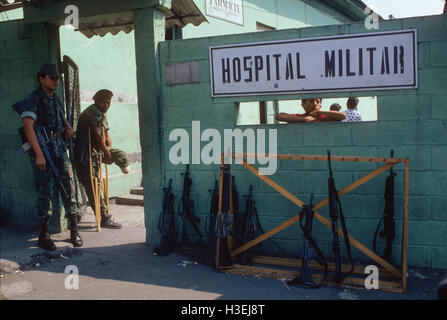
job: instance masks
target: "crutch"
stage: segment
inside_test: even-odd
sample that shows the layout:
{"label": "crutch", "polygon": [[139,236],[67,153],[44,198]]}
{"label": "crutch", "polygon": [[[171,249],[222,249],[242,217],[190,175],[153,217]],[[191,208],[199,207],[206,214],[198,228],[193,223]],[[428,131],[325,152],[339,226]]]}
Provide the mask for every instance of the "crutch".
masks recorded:
{"label": "crutch", "polygon": [[[100,209],[100,190],[101,180],[98,181],[98,179],[93,177],[92,160],[92,152],[91,141],[90,128],[88,128],[89,150],[89,166],[90,174],[91,186],[94,200],[93,209],[95,214],[97,225],[97,231],[99,232],[101,231],[100,220],[101,222]],[[101,173],[101,156],[99,165],[100,163],[99,169]]]}
{"label": "crutch", "polygon": [[[109,215],[109,206],[108,181],[108,166],[105,162],[104,164],[105,170],[105,177],[103,180],[103,192],[105,203],[106,203],[107,215]],[[103,131],[103,138],[105,144],[105,134]],[[101,173],[102,175],[102,172]]]}
{"label": "crutch", "polygon": [[106,202],[107,215],[109,215],[109,205],[108,182],[108,165],[104,163],[105,169],[105,177],[103,180],[104,184],[104,194],[105,204]]}

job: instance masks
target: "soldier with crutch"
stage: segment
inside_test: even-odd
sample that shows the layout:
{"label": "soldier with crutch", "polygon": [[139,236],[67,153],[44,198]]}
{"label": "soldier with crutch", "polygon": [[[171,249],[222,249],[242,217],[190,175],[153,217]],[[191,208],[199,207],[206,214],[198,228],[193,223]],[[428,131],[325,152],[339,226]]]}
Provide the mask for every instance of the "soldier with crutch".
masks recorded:
{"label": "soldier with crutch", "polygon": [[[75,166],[79,180],[86,190],[90,205],[94,211],[97,219],[98,230],[99,232],[101,227],[106,228],[118,229],[122,227],[120,223],[113,220],[109,213],[108,202],[108,176],[107,165],[114,163],[120,167],[122,172],[126,174],[130,172],[128,155],[123,151],[112,146],[106,114],[110,106],[113,94],[110,90],[102,89],[97,92],[93,97],[94,103],[81,113],[78,123],[75,139]],[[105,164],[105,171],[102,170],[102,164]]]}

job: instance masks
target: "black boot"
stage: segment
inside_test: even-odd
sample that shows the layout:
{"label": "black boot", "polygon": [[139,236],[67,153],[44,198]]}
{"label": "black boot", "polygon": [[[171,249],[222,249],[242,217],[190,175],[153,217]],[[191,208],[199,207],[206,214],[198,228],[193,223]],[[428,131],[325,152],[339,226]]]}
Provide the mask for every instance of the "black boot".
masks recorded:
{"label": "black boot", "polygon": [[77,229],[77,218],[75,217],[71,217],[69,218],[70,226],[70,235],[72,244],[76,247],[80,247],[84,244],[83,243],[82,239]]}
{"label": "black boot", "polygon": [[41,227],[41,231],[39,236],[38,241],[39,246],[45,250],[52,251],[56,250],[57,247],[56,246],[52,240],[51,241],[50,235],[48,231],[47,224],[43,224]]}

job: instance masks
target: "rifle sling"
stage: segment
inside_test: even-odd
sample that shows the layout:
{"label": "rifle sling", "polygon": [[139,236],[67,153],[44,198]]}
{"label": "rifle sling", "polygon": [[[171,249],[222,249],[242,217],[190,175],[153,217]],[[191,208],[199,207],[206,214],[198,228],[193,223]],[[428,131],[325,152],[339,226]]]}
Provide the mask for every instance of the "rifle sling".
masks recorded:
{"label": "rifle sling", "polygon": [[[256,206],[254,204],[254,211],[256,219],[257,224],[260,231],[263,235],[265,233],[261,226],[260,221],[257,210]],[[278,249],[278,255],[282,254],[281,253],[281,248],[279,244],[275,242],[272,238],[269,237],[268,240],[270,240]]]}
{"label": "rifle sling", "polygon": [[373,249],[374,253],[378,254],[377,253],[376,247],[377,241],[377,236],[379,232],[379,230],[381,226],[383,219],[386,213],[385,214],[385,210],[384,213],[383,213],[381,218],[375,231],[373,241]]}
{"label": "rifle sling", "polygon": [[194,229],[197,233],[199,235],[200,239],[197,243],[199,244],[202,240],[203,237],[201,232],[194,220],[193,218],[187,215],[187,218],[190,222]]}

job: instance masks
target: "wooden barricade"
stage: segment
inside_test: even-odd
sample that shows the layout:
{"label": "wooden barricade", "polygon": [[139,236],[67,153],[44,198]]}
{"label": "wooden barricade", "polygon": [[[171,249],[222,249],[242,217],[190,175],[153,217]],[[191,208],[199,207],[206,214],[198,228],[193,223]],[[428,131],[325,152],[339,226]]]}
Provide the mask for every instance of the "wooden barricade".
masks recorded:
{"label": "wooden barricade", "polygon": [[[389,263],[357,240],[348,233],[350,243],[380,266],[380,275],[379,290],[405,293],[407,285],[407,255],[408,221],[409,175],[409,159],[368,157],[336,156],[331,156],[331,161],[362,162],[384,162],[385,164],[367,174],[349,185],[338,191],[338,196],[341,197],[394,166],[400,163],[405,163],[404,203],[401,260],[401,268],[399,269]],[[217,270],[233,274],[248,275],[282,279],[290,279],[299,276],[300,272],[236,264],[230,269],[219,269],[219,262],[217,258],[216,265]],[[246,153],[232,153],[230,157],[240,160],[243,166],[259,178],[299,207],[302,207],[305,203],[267,176],[261,175],[257,169],[244,159],[260,157],[258,155]],[[235,249],[230,246],[231,256],[234,263],[238,255],[296,223],[299,222],[299,216],[296,215],[254,239]],[[254,263],[287,267],[301,267],[301,260],[254,255],[252,259]],[[326,284],[340,286],[350,286],[364,288],[364,280],[365,276],[363,267],[356,266],[352,274],[363,275],[363,278],[351,276],[344,279],[342,283],[325,282]],[[328,156],[316,155],[267,154],[263,157],[275,157],[280,160],[301,160],[328,161]],[[313,205],[314,217],[331,230],[331,222],[316,211],[329,204],[329,197]],[[312,269],[319,270],[323,267],[315,263],[309,263]],[[219,204],[222,199],[222,174],[221,178],[219,194]],[[315,281],[321,280],[322,275],[316,273],[312,275]],[[329,263],[329,271],[336,269],[334,264]],[[222,154],[220,165],[224,166],[224,154]],[[350,266],[342,265],[343,270],[349,270]],[[339,235],[343,237],[342,229],[338,228]],[[391,279],[385,281],[381,278]],[[233,242],[229,239],[229,245]]]}

